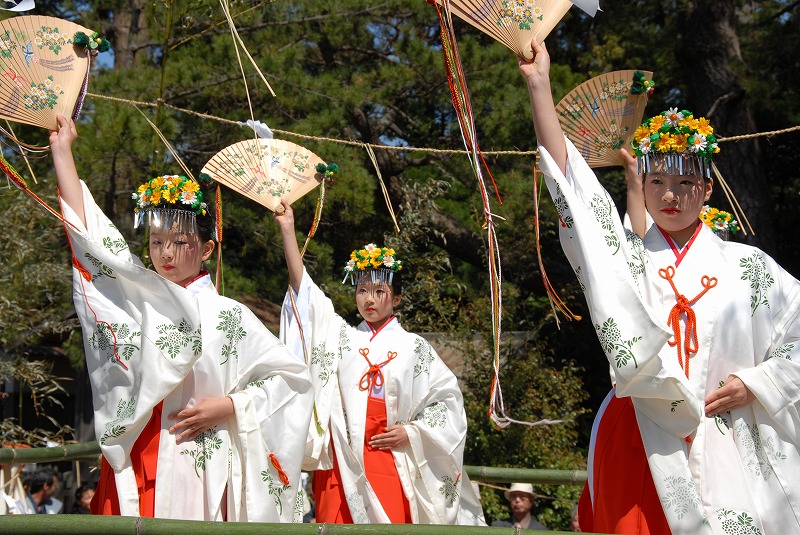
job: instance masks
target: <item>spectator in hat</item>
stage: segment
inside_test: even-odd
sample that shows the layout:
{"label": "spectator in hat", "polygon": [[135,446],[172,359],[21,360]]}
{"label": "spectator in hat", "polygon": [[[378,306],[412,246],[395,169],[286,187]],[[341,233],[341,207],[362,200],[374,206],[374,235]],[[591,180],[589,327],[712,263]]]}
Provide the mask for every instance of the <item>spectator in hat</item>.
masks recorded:
{"label": "spectator in hat", "polygon": [[548,530],[548,528],[532,517],[531,512],[534,502],[533,488],[531,484],[525,483],[513,483],[510,488],[503,493],[509,502],[511,511],[511,517],[503,520],[497,520],[492,523],[492,527],[520,527],[526,529],[531,529]]}

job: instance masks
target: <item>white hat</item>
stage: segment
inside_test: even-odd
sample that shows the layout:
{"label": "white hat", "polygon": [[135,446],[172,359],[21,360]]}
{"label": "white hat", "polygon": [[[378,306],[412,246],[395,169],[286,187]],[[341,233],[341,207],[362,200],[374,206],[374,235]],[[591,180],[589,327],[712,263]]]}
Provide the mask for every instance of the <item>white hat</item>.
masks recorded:
{"label": "white hat", "polygon": [[528,493],[531,497],[532,501],[534,497],[533,488],[532,484],[526,483],[512,483],[511,487],[508,490],[504,491],[504,495],[507,500],[511,501],[510,497],[510,493],[515,492]]}

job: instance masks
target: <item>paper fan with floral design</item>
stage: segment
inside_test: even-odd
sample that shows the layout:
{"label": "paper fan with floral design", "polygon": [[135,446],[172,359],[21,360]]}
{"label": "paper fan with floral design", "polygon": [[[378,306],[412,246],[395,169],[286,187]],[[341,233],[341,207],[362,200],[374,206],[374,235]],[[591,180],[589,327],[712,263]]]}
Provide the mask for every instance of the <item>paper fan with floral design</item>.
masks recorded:
{"label": "paper fan with floral design", "polygon": [[220,151],[210,159],[201,172],[239,193],[254,200],[274,212],[282,213],[281,198],[290,204],[316,188],[324,180],[324,173],[317,171],[318,164],[326,165],[321,158],[306,148],[291,142],[283,140],[258,138],[235,143]]}
{"label": "paper fan with floral design", "polygon": [[0,21],[0,118],[53,130],[57,129],[56,114],[76,118],[80,112],[88,81],[91,52],[87,52],[87,44],[75,44],[75,37],[80,31],[88,43],[91,31],[73,22],[46,16],[19,16]]}
{"label": "paper fan with floral design", "polygon": [[534,35],[541,43],[564,16],[570,8],[574,4],[593,16],[597,9],[597,1],[585,0],[434,0],[440,5],[471,25],[508,47],[517,55],[532,59],[530,43]]}
{"label": "paper fan with floral design", "polygon": [[591,167],[599,167],[624,165],[619,153],[619,148],[629,148],[635,131],[642,121],[648,95],[654,86],[652,82],[652,72],[646,71],[623,70],[606,73],[586,81],[568,93],[558,104],[556,108],[563,131],[574,144]]}

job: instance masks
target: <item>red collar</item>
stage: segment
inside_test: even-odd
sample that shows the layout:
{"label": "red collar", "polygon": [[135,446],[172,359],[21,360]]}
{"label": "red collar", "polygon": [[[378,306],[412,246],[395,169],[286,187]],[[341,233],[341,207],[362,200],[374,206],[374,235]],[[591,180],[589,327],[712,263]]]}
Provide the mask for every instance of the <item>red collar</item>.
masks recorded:
{"label": "red collar", "polygon": [[389,324],[397,318],[393,315],[387,320],[386,320],[382,326],[376,330],[369,322],[365,322],[369,328],[372,333],[370,340],[371,341]]}
{"label": "red collar", "polygon": [[187,288],[193,283],[209,274],[210,273],[206,270],[201,270],[198,275],[183,286],[185,288]]}
{"label": "red collar", "polygon": [[667,232],[657,225],[656,226],[659,231],[668,243],[676,258],[675,267],[678,267],[682,260],[688,252],[690,248],[702,229],[703,223],[699,222],[695,231],[690,239],[683,248],[679,250],[676,243]]}

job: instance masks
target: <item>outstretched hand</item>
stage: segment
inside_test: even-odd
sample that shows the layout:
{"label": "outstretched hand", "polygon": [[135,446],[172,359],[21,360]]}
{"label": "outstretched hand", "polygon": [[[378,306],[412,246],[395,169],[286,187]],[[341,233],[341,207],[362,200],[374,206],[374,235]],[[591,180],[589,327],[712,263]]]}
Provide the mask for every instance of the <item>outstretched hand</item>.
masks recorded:
{"label": "outstretched hand", "polygon": [[77,130],[74,122],[70,117],[69,119],[60,114],[56,116],[58,124],[57,129],[50,132],[49,141],[51,149],[54,154],[66,151],[71,151],[72,144],[78,136]]}
{"label": "outstretched hand", "polygon": [[233,401],[228,397],[208,397],[193,407],[184,409],[167,417],[171,420],[180,420],[169,428],[169,433],[177,434],[176,443],[193,440],[203,432],[234,415]]}
{"label": "outstretched hand", "polygon": [[712,417],[724,412],[748,405],[754,401],[755,397],[746,386],[741,379],[733,375],[729,375],[724,384],[718,389],[707,396],[705,400],[705,412],[707,417]]}
{"label": "outstretched hand", "polygon": [[637,158],[629,153],[626,149],[622,148],[620,151],[620,155],[623,161],[626,181],[629,187],[636,184],[640,189],[642,185],[642,176],[638,171],[638,163]]}
{"label": "outstretched hand", "polygon": [[274,212],[273,217],[282,231],[289,231],[294,232],[294,224],[295,226],[293,211],[290,204],[285,201],[286,200],[281,199],[281,205],[283,208],[283,213]]}
{"label": "outstretched hand", "polygon": [[534,55],[533,62],[521,56],[517,56],[520,71],[525,78],[529,86],[538,86],[542,84],[549,84],[550,58],[544,43],[539,43],[534,36],[531,41],[531,49]]}

